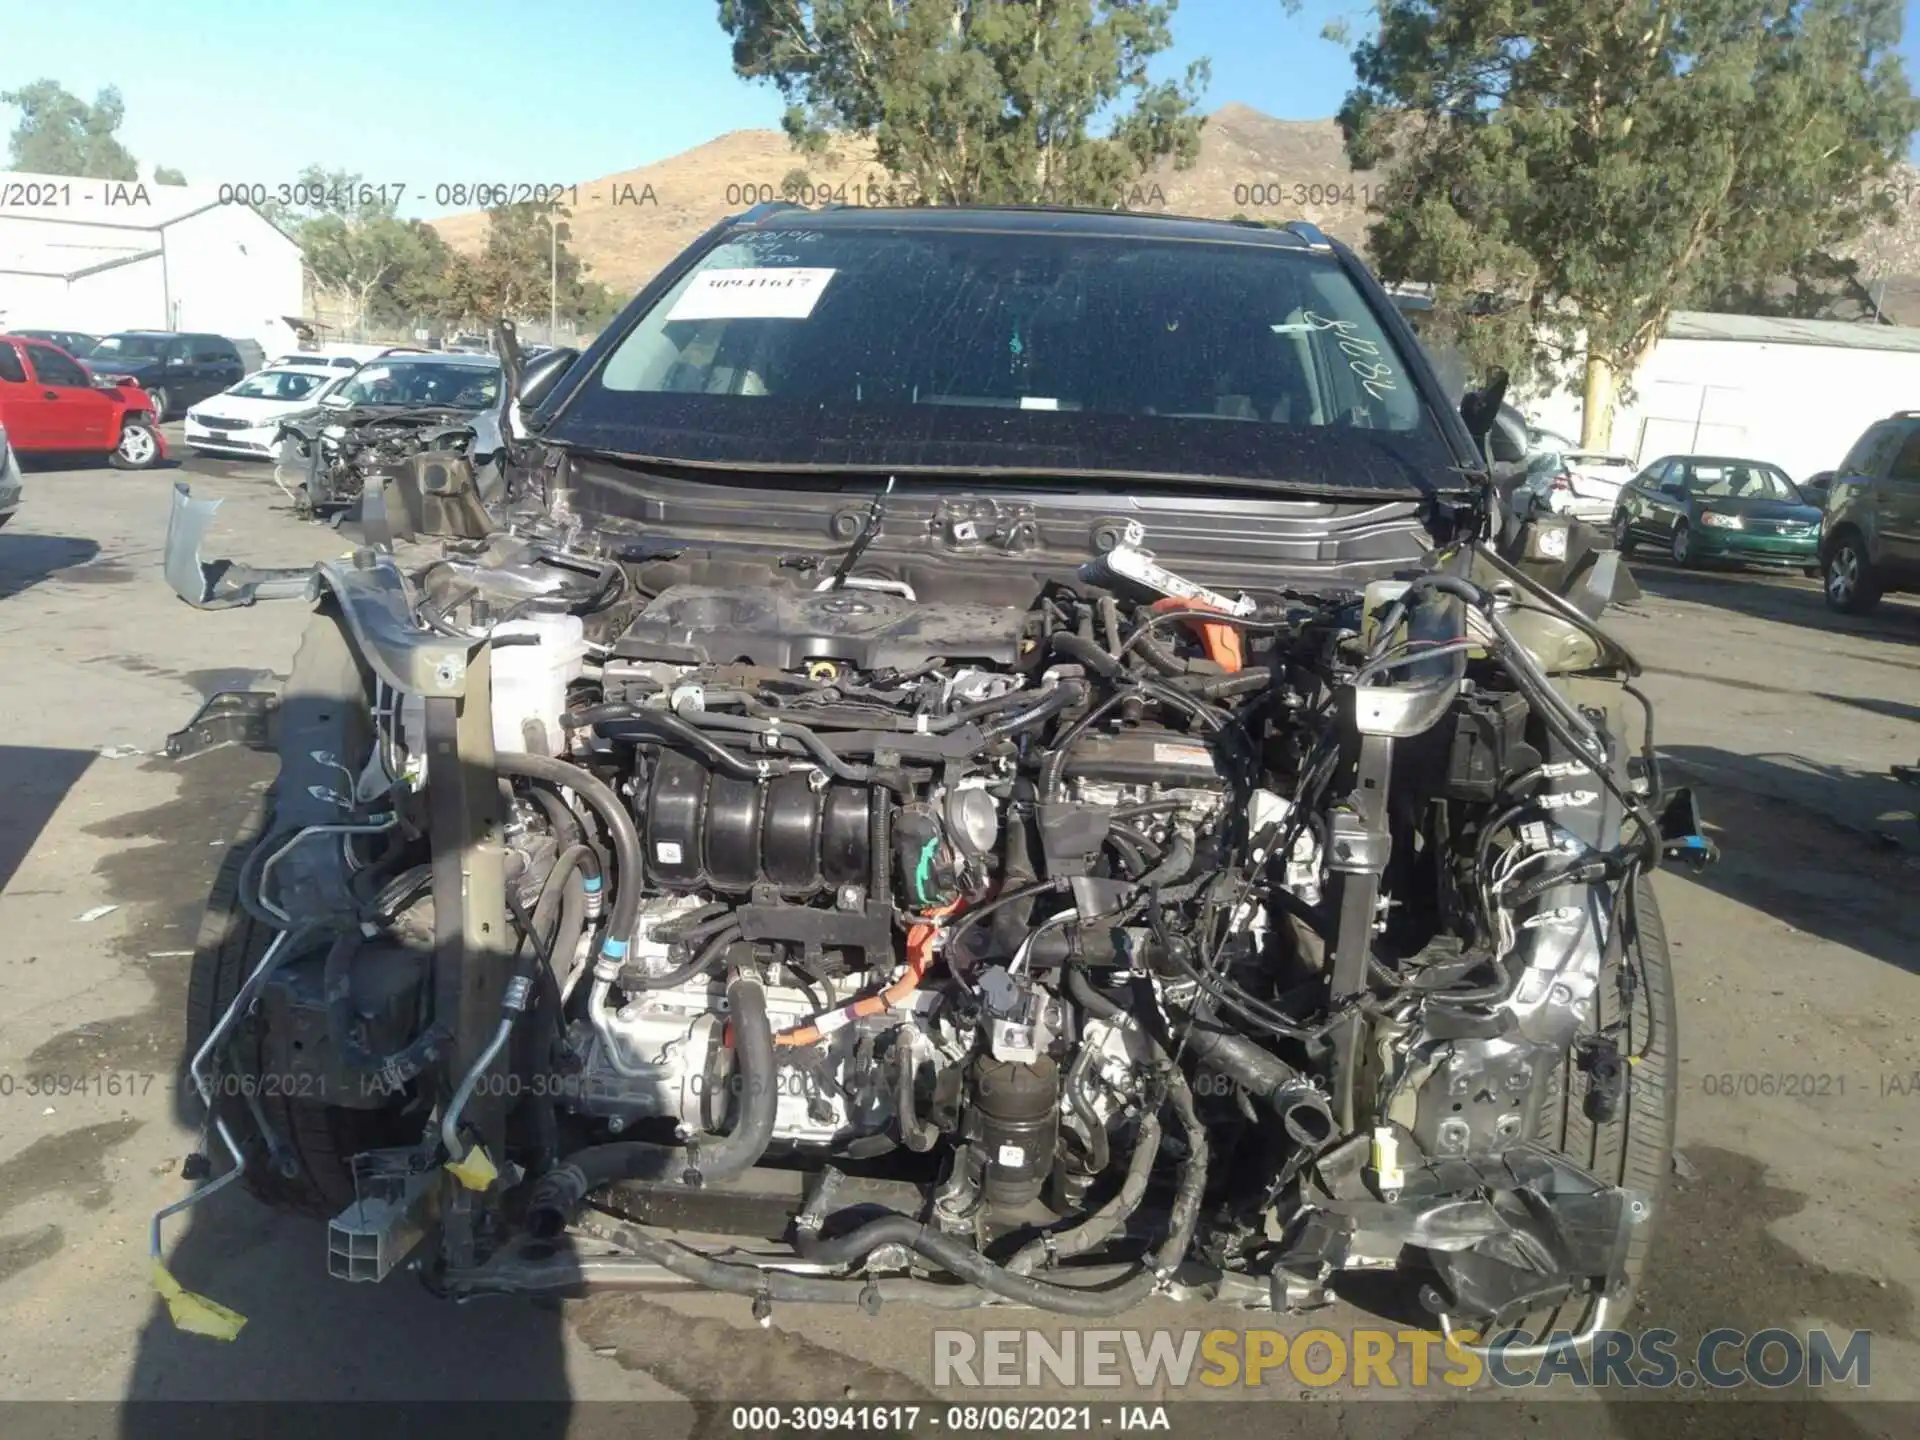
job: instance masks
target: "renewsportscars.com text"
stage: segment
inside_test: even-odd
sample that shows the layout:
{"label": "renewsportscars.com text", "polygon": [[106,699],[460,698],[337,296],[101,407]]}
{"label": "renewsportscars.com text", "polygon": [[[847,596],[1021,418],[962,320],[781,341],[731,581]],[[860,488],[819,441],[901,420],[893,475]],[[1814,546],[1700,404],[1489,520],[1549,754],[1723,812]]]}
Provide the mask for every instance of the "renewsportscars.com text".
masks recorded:
{"label": "renewsportscars.com text", "polygon": [[1672,1330],[1601,1330],[1587,1347],[1563,1347],[1544,1358],[1521,1358],[1506,1352],[1536,1339],[1517,1330],[1497,1333],[1486,1356],[1462,1347],[1476,1345],[1480,1337],[1462,1329],[1453,1341],[1419,1330],[1358,1329],[1345,1333],[1319,1327],[1291,1335],[1274,1329],[1152,1330],[937,1330],[932,1334],[935,1387],[1034,1387],[1049,1383],[1078,1388],[1143,1387],[1250,1387],[1290,1383],[1316,1388],[1345,1383],[1359,1389],[1420,1388],[1434,1383],[1465,1389],[1487,1382],[1511,1388],[1568,1383],[1583,1387],[1678,1390],[1847,1386],[1864,1390],[1871,1381],[1871,1331],[1713,1330],[1689,1346]]}

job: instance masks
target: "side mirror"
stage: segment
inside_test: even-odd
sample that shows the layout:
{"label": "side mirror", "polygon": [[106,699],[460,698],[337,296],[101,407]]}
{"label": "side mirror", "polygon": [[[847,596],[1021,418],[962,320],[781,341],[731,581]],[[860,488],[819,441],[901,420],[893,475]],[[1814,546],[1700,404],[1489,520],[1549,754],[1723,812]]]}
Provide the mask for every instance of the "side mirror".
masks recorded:
{"label": "side mirror", "polygon": [[577,348],[561,347],[543,353],[526,364],[520,376],[516,399],[523,416],[530,416],[553,391],[581,353]]}
{"label": "side mirror", "polygon": [[1466,394],[1460,402],[1460,414],[1477,447],[1484,449],[1486,440],[1497,420],[1509,384],[1509,374],[1504,368],[1494,368],[1483,386]]}

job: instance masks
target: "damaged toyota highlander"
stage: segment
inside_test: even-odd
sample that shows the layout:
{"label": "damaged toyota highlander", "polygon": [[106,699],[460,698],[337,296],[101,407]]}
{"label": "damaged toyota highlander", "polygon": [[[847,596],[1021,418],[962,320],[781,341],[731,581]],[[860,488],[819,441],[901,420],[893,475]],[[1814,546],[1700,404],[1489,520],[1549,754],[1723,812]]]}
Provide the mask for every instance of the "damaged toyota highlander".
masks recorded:
{"label": "damaged toyota highlander", "polygon": [[[696,1286],[777,1303],[1013,1305],[1110,1316],[1154,1294],[1292,1311],[1327,1303],[1352,1271],[1393,1271],[1442,1328],[1594,1331],[1630,1294],[1659,1216],[1674,1127],[1675,1002],[1649,871],[1667,858],[1711,858],[1687,792],[1662,788],[1635,659],[1597,625],[1613,562],[1562,596],[1500,559],[1484,442],[1505,378],[1451,406],[1390,299],[1353,253],[1314,230],[1085,211],[768,207],[723,221],[657,277],[587,352],[506,365],[526,419],[488,528],[403,569],[388,545],[315,570],[311,623],[278,705],[279,779],[215,888],[190,992],[191,1082],[213,1106],[184,1207],[236,1178],[267,1204],[326,1217],[331,1272],[377,1282],[403,1263],[443,1296]],[[182,1322],[217,1331],[217,1310],[160,1269]]]}

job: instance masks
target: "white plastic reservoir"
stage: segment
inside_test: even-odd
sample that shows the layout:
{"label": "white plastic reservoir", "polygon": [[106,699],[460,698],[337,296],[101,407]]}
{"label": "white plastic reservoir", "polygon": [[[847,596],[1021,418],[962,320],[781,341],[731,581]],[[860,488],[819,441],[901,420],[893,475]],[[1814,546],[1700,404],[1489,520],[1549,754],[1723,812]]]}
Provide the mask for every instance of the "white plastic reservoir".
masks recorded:
{"label": "white plastic reservoir", "polygon": [[[582,674],[585,652],[582,618],[570,615],[545,615],[502,623],[492,630],[492,726],[495,751],[560,755],[566,740],[560,722],[569,685]],[[497,642],[520,636],[536,637],[538,644],[516,639],[504,645]]]}

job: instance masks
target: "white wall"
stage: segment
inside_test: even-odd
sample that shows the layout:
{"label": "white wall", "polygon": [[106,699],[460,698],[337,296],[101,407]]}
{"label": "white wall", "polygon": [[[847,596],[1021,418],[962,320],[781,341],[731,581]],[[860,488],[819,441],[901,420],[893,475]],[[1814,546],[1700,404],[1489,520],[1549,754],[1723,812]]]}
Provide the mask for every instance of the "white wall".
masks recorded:
{"label": "white wall", "polygon": [[300,315],[304,295],[299,247],[247,205],[217,205],[168,224],[163,231],[168,293],[176,314],[167,328],[214,333],[258,342],[269,356],[294,348],[296,337],[282,317]]}
{"label": "white wall", "polygon": [[[1728,453],[1775,462],[1797,479],[1836,466],[1869,423],[1902,408],[1920,408],[1920,353],[1830,346],[1722,340],[1662,338],[1633,378],[1634,401],[1616,408],[1610,449],[1646,464],[1668,452]],[[1580,438],[1582,405],[1578,389],[1520,403],[1535,424]]]}

